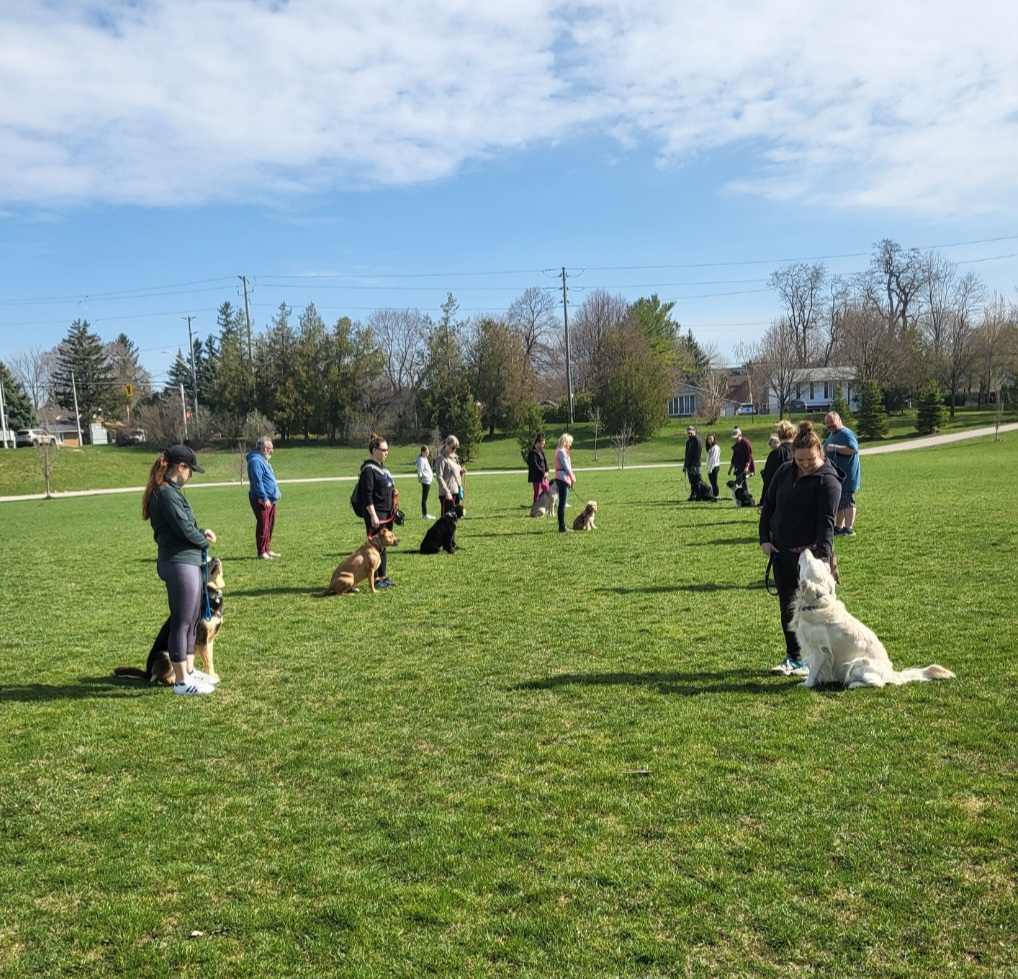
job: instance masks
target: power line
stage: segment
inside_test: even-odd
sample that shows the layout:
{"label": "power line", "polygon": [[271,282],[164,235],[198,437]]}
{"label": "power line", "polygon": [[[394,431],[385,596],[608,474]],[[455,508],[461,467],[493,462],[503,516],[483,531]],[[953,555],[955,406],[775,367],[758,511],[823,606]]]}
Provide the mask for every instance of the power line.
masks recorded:
{"label": "power line", "polygon": [[0,301],[0,305],[24,305],[74,303],[79,303],[95,300],[104,300],[113,301],[121,299],[152,298],[161,295],[189,294],[193,292],[216,291],[219,287],[188,289],[184,292],[172,292],[164,290],[182,290],[191,285],[203,286],[209,283],[218,283],[229,280],[230,276],[221,277],[163,286],[141,287],[105,293],[83,293],[72,296],[50,297],[41,297]]}

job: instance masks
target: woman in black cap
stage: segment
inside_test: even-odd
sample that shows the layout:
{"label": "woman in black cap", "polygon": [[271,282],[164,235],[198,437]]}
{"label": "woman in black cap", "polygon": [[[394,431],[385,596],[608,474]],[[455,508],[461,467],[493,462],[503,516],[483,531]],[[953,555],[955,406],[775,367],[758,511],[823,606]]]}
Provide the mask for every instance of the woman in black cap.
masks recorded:
{"label": "woman in black cap", "polygon": [[158,547],[157,570],[166,587],[170,612],[169,655],[174,673],[174,694],[197,695],[213,693],[214,685],[208,675],[194,669],[194,653],[197,627],[201,611],[202,589],[202,569],[208,544],[216,542],[216,535],[210,530],[199,529],[190,506],[181,489],[195,472],[204,472],[192,448],[179,444],[170,447],[160,454],[151,468],[142,503],[142,518],[150,521]]}

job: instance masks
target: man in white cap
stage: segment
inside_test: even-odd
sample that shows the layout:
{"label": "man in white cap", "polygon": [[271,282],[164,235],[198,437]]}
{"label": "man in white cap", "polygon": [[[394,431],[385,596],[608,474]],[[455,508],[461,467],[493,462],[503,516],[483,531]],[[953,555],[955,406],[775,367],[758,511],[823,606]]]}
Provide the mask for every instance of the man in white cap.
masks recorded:
{"label": "man in white cap", "polygon": [[744,487],[748,476],[756,472],[751,443],[743,434],[741,428],[736,427],[733,432],[733,438],[732,455],[729,470],[730,474],[734,473],[736,484]]}

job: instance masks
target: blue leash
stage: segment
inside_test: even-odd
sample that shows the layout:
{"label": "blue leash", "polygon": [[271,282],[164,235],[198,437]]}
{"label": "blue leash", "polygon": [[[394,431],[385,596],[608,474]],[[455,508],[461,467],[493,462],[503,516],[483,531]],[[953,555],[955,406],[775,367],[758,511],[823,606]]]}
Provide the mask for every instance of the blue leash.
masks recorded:
{"label": "blue leash", "polygon": [[212,609],[210,600],[208,594],[208,583],[209,577],[208,568],[209,564],[208,557],[208,547],[202,549],[202,597],[201,616],[203,620],[210,620],[212,617]]}

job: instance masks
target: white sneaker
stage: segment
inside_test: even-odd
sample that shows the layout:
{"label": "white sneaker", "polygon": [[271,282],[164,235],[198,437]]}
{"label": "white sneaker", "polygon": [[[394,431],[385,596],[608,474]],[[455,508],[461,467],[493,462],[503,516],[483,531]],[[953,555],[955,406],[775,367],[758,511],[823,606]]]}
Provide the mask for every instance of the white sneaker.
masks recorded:
{"label": "white sneaker", "polygon": [[271,551],[267,552],[270,557],[274,559],[282,557],[280,556],[282,555],[278,553],[270,550]]}
{"label": "white sneaker", "polygon": [[189,681],[195,681],[215,687],[220,681],[220,677],[214,677],[199,669],[195,668],[189,675]]}
{"label": "white sneaker", "polygon": [[192,680],[186,683],[175,683],[173,687],[174,694],[184,696],[194,696],[211,694],[216,690],[212,685],[195,680]]}
{"label": "white sneaker", "polygon": [[267,552],[259,555],[259,559],[268,560],[273,560],[272,554]]}
{"label": "white sneaker", "polygon": [[435,516],[430,514],[426,514],[423,519],[430,520],[435,520],[436,518]]}

